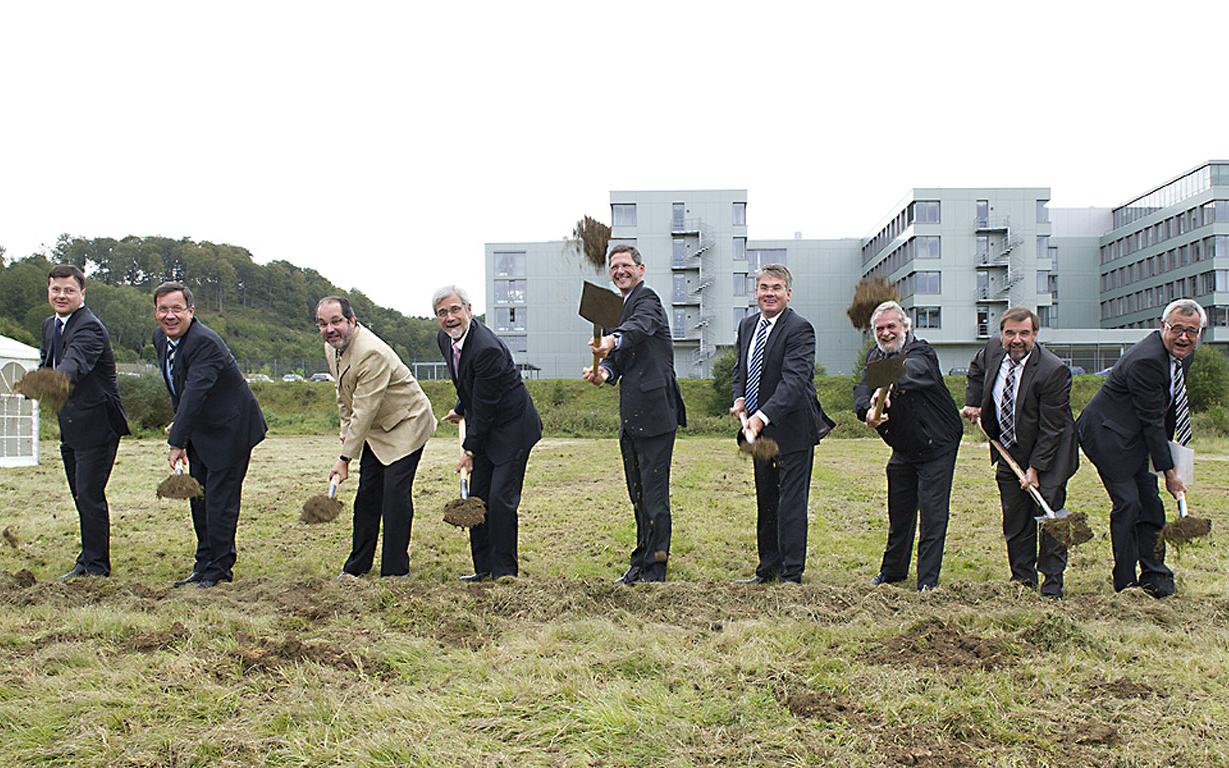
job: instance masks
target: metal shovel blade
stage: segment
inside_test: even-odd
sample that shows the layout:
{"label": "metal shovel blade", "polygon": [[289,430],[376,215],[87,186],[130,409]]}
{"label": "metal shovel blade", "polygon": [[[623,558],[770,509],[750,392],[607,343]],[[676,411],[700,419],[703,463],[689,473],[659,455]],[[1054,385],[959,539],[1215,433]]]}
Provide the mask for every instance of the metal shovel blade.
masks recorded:
{"label": "metal shovel blade", "polygon": [[1058,510],[1053,510],[1053,518],[1045,514],[1039,515],[1035,517],[1035,521],[1041,523],[1051,520],[1060,520],[1070,516],[1071,512],[1064,507]]}
{"label": "metal shovel blade", "polygon": [[867,363],[866,370],[868,387],[873,390],[895,383],[903,376],[905,369],[905,358],[900,354]]}
{"label": "metal shovel blade", "polygon": [[584,280],[579,310],[580,316],[603,329],[609,330],[618,326],[623,310],[623,300],[620,295],[588,281]]}

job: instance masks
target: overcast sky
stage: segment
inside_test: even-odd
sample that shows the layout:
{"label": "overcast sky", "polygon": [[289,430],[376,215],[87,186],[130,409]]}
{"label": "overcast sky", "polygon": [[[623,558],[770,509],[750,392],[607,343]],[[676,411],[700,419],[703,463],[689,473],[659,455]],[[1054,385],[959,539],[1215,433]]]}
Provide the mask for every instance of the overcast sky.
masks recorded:
{"label": "overcast sky", "polygon": [[1229,156],[1224,39],[1229,3],[1084,3],[1080,2],[788,4],[764,2],[281,3],[248,1],[186,4],[169,2],[5,3],[0,13],[0,245],[20,257],[52,245],[59,233],[87,236],[161,235],[242,245],[261,263],[284,258],[411,315],[426,315],[432,290],[447,281],[469,286],[478,312],[484,310],[483,242],[558,239],[585,213],[609,222],[609,189],[748,188],[750,237],[864,237],[913,186],[1051,186],[1053,206],[1113,206],[1208,159]]}

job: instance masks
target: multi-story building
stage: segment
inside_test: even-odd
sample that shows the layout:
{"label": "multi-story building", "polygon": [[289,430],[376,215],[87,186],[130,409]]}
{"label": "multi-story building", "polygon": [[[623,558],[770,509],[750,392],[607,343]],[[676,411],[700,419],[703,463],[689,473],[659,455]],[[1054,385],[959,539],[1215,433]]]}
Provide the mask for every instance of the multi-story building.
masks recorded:
{"label": "multi-story building", "polygon": [[[646,280],[666,304],[675,341],[675,365],[681,376],[708,376],[716,353],[734,342],[738,320],[755,307],[753,275],[762,263],[785,263],[795,276],[791,306],[816,326],[818,363],[829,373],[849,373],[865,341],[844,314],[859,278],[882,276],[895,285],[918,333],[936,347],[943,370],[962,371],[974,353],[997,330],[999,314],[1012,304],[1035,307],[1041,321],[1043,342],[1072,365],[1091,371],[1111,366],[1126,348],[1156,326],[1162,306],[1176,296],[1192,296],[1209,308],[1208,342],[1229,342],[1229,165],[1214,160],[1118,208],[1051,209],[1049,188],[915,188],[866,238],[750,240],[746,190],[611,192],[612,243],[635,243],[646,261]],[[534,243],[493,243],[486,246],[488,322],[505,340],[521,363],[545,377],[574,377],[590,361],[585,344],[592,327],[576,314],[583,280],[609,285],[606,272],[591,265],[566,240]]]}

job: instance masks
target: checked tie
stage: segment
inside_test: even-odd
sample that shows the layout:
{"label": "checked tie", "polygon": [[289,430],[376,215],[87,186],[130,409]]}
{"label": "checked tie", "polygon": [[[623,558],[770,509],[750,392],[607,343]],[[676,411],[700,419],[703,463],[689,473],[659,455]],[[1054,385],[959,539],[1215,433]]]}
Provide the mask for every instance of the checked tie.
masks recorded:
{"label": "checked tie", "polygon": [[1003,389],[999,410],[1000,435],[1003,447],[1009,447],[1015,444],[1016,438],[1014,419],[1016,374],[1020,363],[1009,359],[1009,367]]}
{"label": "checked tie", "polygon": [[766,318],[761,317],[755,338],[752,353],[748,367],[744,401],[748,415],[754,414],[758,407],[758,389],[763,365],[764,349],[769,323]]}
{"label": "checked tie", "polygon": [[1179,361],[1174,361],[1173,382],[1173,388],[1175,415],[1175,441],[1183,446],[1188,446],[1192,438],[1192,431],[1189,404],[1182,365]]}

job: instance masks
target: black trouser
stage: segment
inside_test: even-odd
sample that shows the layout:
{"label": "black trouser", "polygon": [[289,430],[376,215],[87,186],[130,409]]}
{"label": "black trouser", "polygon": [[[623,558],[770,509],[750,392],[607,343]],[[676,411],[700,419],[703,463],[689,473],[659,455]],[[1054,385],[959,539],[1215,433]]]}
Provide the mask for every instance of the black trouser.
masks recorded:
{"label": "black trouser", "polygon": [[917,584],[919,589],[937,586],[941,568],[949,510],[950,496],[958,444],[949,451],[924,461],[911,461],[900,456],[894,451],[887,465],[889,530],[880,572],[884,581],[892,582],[907,578],[915,530],[920,525],[917,552]]}
{"label": "black trouser", "polygon": [[781,454],[771,461],[753,460],[757,502],[757,548],[759,561],[755,574],[763,579],[779,576],[781,580],[800,581],[805,567],[807,532],[807,506],[813,461],[814,447],[809,447],[805,450]]}
{"label": "black trouser", "polygon": [[[1003,530],[1012,580],[1034,587],[1038,584],[1038,571],[1046,577],[1041,589],[1042,594],[1061,596],[1063,591],[1063,576],[1067,563],[1067,548],[1048,533],[1034,518],[1043,513],[1030,493],[1021,488],[1017,477],[1004,460],[999,460],[996,475],[1003,514]],[[1066,482],[1056,482],[1043,473],[1039,473],[1039,491],[1054,512],[1065,505]]]}
{"label": "black trouser", "polygon": [[1143,586],[1156,595],[1168,595],[1174,592],[1173,572],[1165,565],[1165,545],[1160,535],[1165,522],[1165,509],[1159,496],[1157,478],[1149,472],[1146,461],[1133,476],[1122,479],[1110,479],[1097,467],[1103,483],[1111,499],[1110,530],[1114,558],[1113,577],[1114,590],[1119,591],[1131,586]]}
{"label": "black trouser", "polygon": [[476,574],[490,574],[493,578],[518,575],[518,510],[529,451],[520,450],[510,461],[494,465],[483,453],[476,453],[473,458],[473,469],[470,485],[470,495],[482,499],[486,507],[486,518],[483,524],[470,528],[471,553]]}
{"label": "black trouser", "polygon": [[633,505],[637,532],[637,542],[630,559],[632,576],[645,581],[661,581],[665,578],[671,535],[671,517],[669,491],[669,482],[675,431],[649,437],[634,437],[623,431],[620,436],[620,445],[629,497]]}
{"label": "black trouser", "polygon": [[109,508],[105,493],[118,448],[119,438],[115,437],[110,441],[85,448],[74,448],[62,443],[60,449],[68,485],[79,516],[81,536],[81,550],[75,563],[91,574],[109,575],[111,568],[109,556]]}
{"label": "black trouser", "polygon": [[413,513],[412,486],[418,464],[422,454],[422,448],[387,465],[382,464],[368,445],[364,444],[360,464],[359,483],[354,504],[352,550],[342,570],[353,575],[365,574],[372,569],[376,543],[382,518],[384,530],[380,576],[396,576],[409,574],[409,547]]}
{"label": "black trouser", "polygon": [[250,450],[243,452],[237,463],[222,467],[208,468],[189,442],[187,450],[191,476],[197,479],[204,491],[204,498],[194,498],[189,501],[197,543],[193,571],[200,575],[201,580],[232,580],[232,569],[237,557],[235,541],[242,486],[250,460]]}

